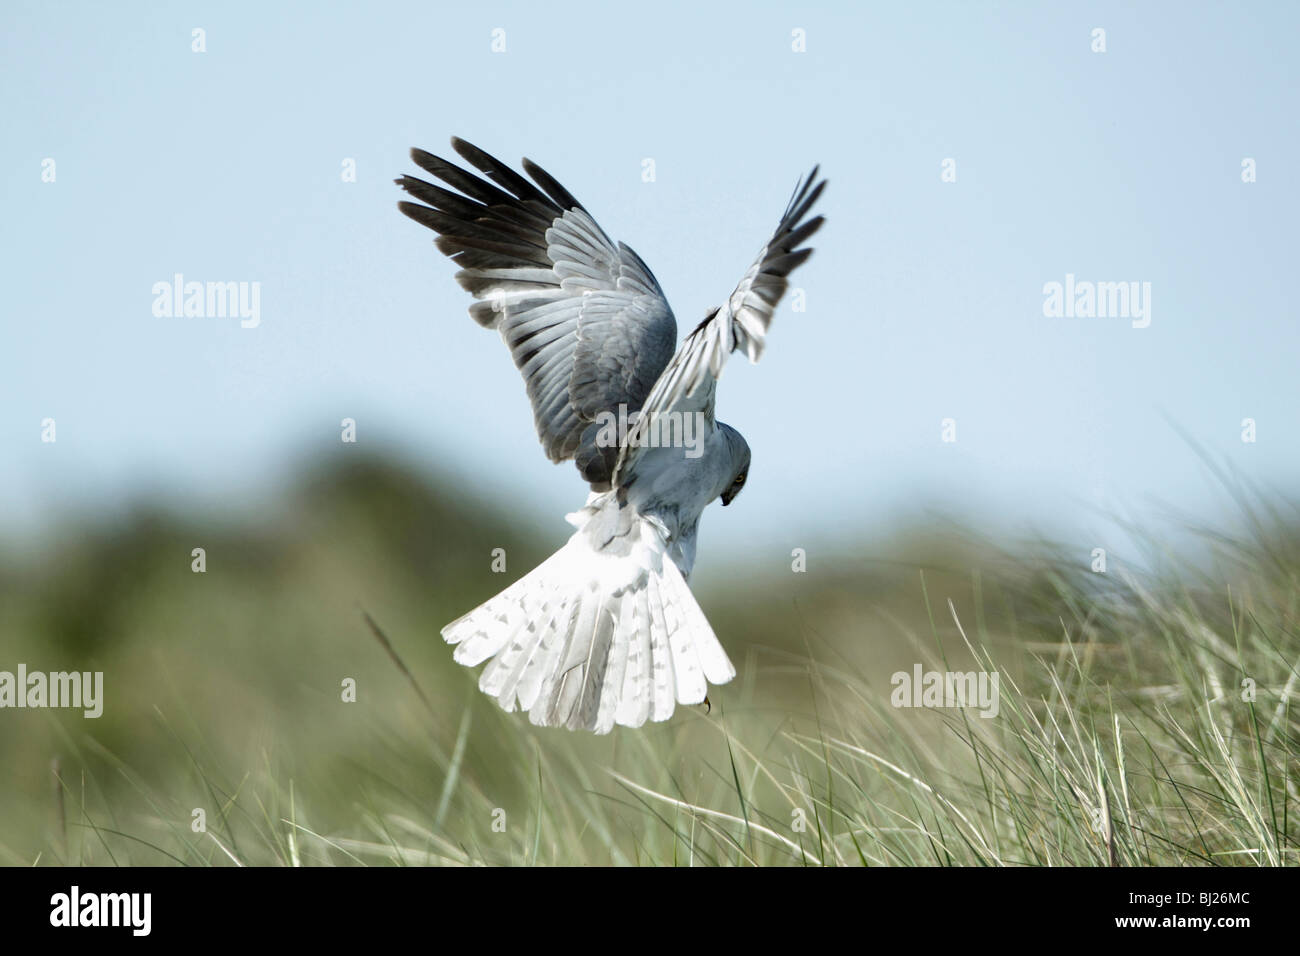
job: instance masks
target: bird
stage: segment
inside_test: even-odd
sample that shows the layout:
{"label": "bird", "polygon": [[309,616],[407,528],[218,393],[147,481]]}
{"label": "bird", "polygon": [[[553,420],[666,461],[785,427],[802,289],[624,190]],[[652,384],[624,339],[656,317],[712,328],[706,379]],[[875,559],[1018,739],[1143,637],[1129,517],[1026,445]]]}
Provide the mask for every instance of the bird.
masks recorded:
{"label": "bird", "polygon": [[677,345],[677,322],[657,278],[631,246],[611,240],[584,206],[549,173],[525,157],[522,174],[462,138],[452,137],[450,146],[469,168],[416,148],[409,157],[436,182],[404,174],[394,181],[412,200],[397,203],[402,214],[436,233],[435,247],[459,267],[454,279],[474,298],[468,313],[480,326],[499,332],[525,382],[540,443],[551,462],[573,461],[588,487],[586,504],[565,518],[576,530],[559,550],[499,594],[441,629],[456,662],[471,667],[486,663],[477,686],[508,712],[526,712],[532,725],[609,733],[615,725],[633,728],[670,718],[676,706],[708,703],[708,686],[728,683],[736,671],[689,587],[702,511],[716,499],[730,506],[747,482],[752,453],[741,433],[715,418],[716,386],[730,353],[739,350],[757,364],[789,276],[814,250],[803,245],[824,223],[808,214],[826,186],[817,166],[799,180],[775,230],[734,290]]}

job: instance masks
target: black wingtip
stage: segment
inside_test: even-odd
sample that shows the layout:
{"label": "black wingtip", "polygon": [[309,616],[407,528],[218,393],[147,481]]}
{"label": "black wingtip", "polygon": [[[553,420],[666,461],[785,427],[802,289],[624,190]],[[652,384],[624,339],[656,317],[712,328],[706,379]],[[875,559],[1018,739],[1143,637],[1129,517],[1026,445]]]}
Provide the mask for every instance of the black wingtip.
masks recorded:
{"label": "black wingtip", "polygon": [[823,191],[828,181],[824,179],[815,181],[820,169],[820,164],[816,164],[807,175],[799,179],[782,216],[782,223],[795,224],[806,215]]}
{"label": "black wingtip", "polygon": [[450,140],[452,147],[456,154],[480,171],[491,176],[504,170],[506,174],[510,174],[509,167],[498,159],[479,147],[457,136],[453,135]]}
{"label": "black wingtip", "polygon": [[437,176],[439,170],[444,169],[452,165],[442,158],[423,149],[414,146],[410,151],[410,157],[413,162],[422,169]]}
{"label": "black wingtip", "polygon": [[483,172],[485,165],[498,165],[497,161],[483,150],[463,139],[453,135],[450,140],[452,148],[458,155]]}
{"label": "black wingtip", "polygon": [[561,209],[567,211],[573,209],[586,210],[578,200],[553,177],[534,162],[525,157],[522,161],[521,165],[528,174]]}
{"label": "black wingtip", "polygon": [[421,185],[423,185],[422,181],[408,175],[403,174],[392,181],[404,191],[410,194],[414,194],[415,190]]}
{"label": "black wingtip", "polygon": [[422,222],[422,216],[431,210],[427,207],[419,204],[406,201],[398,201],[397,206],[398,210],[403,214],[417,222]]}

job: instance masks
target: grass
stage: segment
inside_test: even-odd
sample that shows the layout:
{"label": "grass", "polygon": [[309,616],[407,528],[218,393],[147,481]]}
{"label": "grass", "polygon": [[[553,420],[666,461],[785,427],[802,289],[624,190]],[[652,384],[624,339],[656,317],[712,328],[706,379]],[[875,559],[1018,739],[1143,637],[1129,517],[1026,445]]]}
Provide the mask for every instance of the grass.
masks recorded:
{"label": "grass", "polygon": [[[670,722],[600,738],[532,728],[523,715],[501,713],[431,636],[453,607],[491,593],[498,580],[461,582],[435,601],[423,600],[419,582],[376,576],[355,605],[330,604],[325,596],[389,563],[389,545],[374,540],[350,560],[322,544],[369,526],[367,517],[339,511],[334,525],[289,531],[257,553],[281,577],[253,599],[239,578],[187,598],[183,614],[161,584],[118,610],[118,630],[138,637],[96,651],[111,674],[136,673],[137,706],[102,728],[48,713],[23,717],[44,722],[25,747],[6,737],[7,758],[27,771],[14,824],[0,828],[0,861],[16,864],[340,865],[1273,866],[1297,863],[1298,722],[1290,705],[1300,687],[1300,540],[1281,515],[1250,513],[1241,537],[1212,535],[1203,567],[1174,559],[1150,574],[1117,565],[1103,575],[1041,549],[962,551],[951,537],[935,555],[894,563],[884,584],[847,558],[816,583],[773,578],[758,607],[702,596],[741,673],[732,685],[711,691],[713,709],[681,708]],[[915,663],[928,670],[997,672],[1002,689],[996,718],[963,708],[895,708],[889,678]],[[197,639],[159,650],[160,634],[189,635],[184,622],[202,618]],[[358,703],[337,702],[340,673],[357,680]],[[141,555],[152,547],[133,539],[115,544]],[[168,549],[190,542],[169,530],[162,537]]]}

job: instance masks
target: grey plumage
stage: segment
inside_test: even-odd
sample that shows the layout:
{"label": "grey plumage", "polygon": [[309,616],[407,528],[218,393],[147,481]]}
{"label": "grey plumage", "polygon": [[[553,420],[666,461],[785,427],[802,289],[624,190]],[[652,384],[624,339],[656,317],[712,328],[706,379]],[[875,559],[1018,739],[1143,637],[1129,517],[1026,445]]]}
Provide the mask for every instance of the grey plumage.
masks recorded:
{"label": "grey plumage", "polygon": [[478,299],[469,314],[484,327],[499,329],[525,379],[540,440],[552,461],[570,460],[581,450],[584,477],[596,488],[607,488],[617,448],[604,453],[584,434],[599,411],[621,405],[637,411],[675,350],[676,321],[654,276],[632,249],[621,243],[615,245],[580,204],[550,176],[526,159],[523,165],[541,189],[471,144],[453,137],[453,149],[502,188],[422,150],[412,150],[412,158],[422,169],[460,190],[463,196],[408,175],[396,182],[424,205],[402,201],[400,211],[440,234],[435,244],[461,267],[455,279]]}
{"label": "grey plumage", "polygon": [[[715,387],[729,352],[740,348],[756,363],[790,273],[812,253],[801,245],[822,225],[822,217],[805,218],[825,187],[815,168],[797,187],[772,237],[726,302],[698,325],[675,352],[676,322],[657,280],[630,246],[612,241],[576,199],[546,172],[525,158],[527,179],[476,147],[453,137],[453,149],[487,179],[419,149],[411,152],[417,165],[453,190],[407,175],[395,180],[416,202],[400,202],[401,212],[437,233],[436,246],[461,267],[455,278],[477,300],[468,311],[480,325],[499,330],[523,376],[542,446],[553,461],[573,460],[592,489],[585,506],[567,518],[578,529],[560,551],[500,594],[442,630],[458,661],[471,666],[487,661],[479,686],[508,710],[527,709],[534,724],[607,731],[616,723],[633,727],[670,716],[676,703],[701,703],[710,683],[725,683],[735,672],[686,583],[695,559],[699,517],[710,500],[732,501],[745,482],[751,452],[740,433],[714,418]],[[701,423],[697,453],[657,441],[663,421],[686,428],[684,416]],[[612,444],[602,430],[620,411],[636,421]]]}

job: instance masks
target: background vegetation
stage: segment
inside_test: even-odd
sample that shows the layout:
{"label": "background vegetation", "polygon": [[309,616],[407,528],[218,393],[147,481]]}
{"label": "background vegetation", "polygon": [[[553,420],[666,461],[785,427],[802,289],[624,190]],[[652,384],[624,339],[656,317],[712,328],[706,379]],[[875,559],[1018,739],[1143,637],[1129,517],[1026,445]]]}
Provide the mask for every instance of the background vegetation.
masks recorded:
{"label": "background vegetation", "polygon": [[[10,554],[0,573],[0,669],[105,671],[105,715],[94,721],[69,711],[0,711],[0,862],[8,864],[684,864],[1273,865],[1294,863],[1299,842],[1296,691],[1300,649],[1300,523],[1242,493],[1240,532],[1205,535],[1198,562],[1167,554],[1154,542],[1140,574],[1112,555],[1105,575],[1041,542],[993,543],[941,526],[912,527],[847,554],[810,553],[808,574],[791,574],[788,555],[754,556],[726,570],[726,589],[702,587],[697,595],[740,672],[733,684],[711,690],[712,708],[680,708],[671,721],[599,737],[533,728],[522,715],[501,713],[439,640],[439,628],[532,567],[563,540],[525,536],[454,483],[429,478],[390,460],[317,464],[270,516],[179,515],[142,507],[109,524],[68,526],[41,554]],[[1000,714],[991,720],[963,710],[892,708],[890,675],[919,663],[937,670],[997,669],[1003,682]],[[490,573],[488,550],[507,548],[509,574]],[[192,573],[192,548],[206,548],[207,572]],[[357,702],[341,701],[343,678],[357,680]],[[206,811],[206,833],[191,829],[195,807]],[[370,629],[366,613],[388,638],[392,655]]]}

